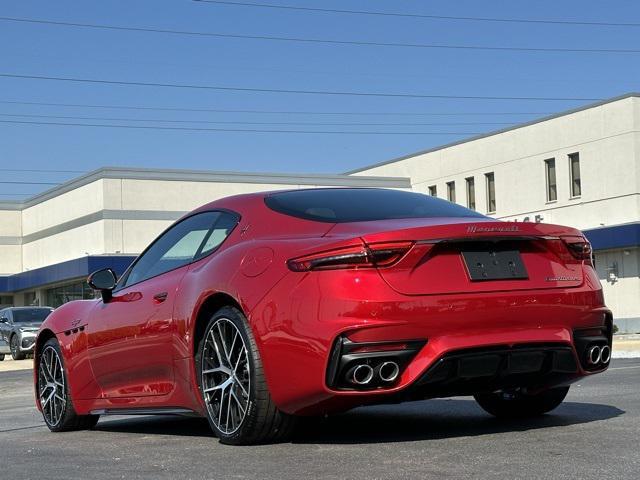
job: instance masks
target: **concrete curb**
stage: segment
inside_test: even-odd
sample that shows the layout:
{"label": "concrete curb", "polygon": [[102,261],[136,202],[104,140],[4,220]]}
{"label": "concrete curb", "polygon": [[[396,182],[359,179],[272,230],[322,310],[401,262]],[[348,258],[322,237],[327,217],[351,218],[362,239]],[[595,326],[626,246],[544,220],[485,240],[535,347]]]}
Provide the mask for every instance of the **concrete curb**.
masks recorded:
{"label": "concrete curb", "polygon": [[640,335],[634,334],[629,335],[616,335],[613,337],[612,358],[640,358]]}
{"label": "concrete curb", "polygon": [[623,341],[630,340],[636,340],[640,341],[640,334],[615,334],[613,337],[614,341],[619,340]]}
{"label": "concrete curb", "polygon": [[0,361],[0,372],[4,372],[33,369],[33,359],[27,359],[23,360],[15,361],[11,358],[11,355],[5,355],[5,359],[2,361]]}

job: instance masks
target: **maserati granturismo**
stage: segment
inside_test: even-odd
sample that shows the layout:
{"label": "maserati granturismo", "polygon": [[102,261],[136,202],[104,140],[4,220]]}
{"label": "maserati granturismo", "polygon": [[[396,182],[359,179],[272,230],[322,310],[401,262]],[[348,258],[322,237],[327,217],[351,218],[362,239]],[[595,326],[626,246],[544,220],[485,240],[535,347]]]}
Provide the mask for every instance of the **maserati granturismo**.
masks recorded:
{"label": "maserati granturismo", "polygon": [[289,436],[298,417],[331,414],[360,406],[472,394],[483,409],[498,417],[526,417],[548,413],[562,402],[573,382],[607,369],[611,355],[612,315],[605,305],[589,242],[579,230],[556,225],[498,221],[453,203],[419,193],[380,189],[330,188],[254,193],[220,199],[189,213],[165,230],[118,279],[110,268],[93,273],[87,283],[99,293],[95,300],[72,301],[55,310],[42,325],[36,340],[34,379],[37,405],[51,431],[93,428],[101,415],[170,414],[204,416],[222,443],[246,444],[282,441]]}

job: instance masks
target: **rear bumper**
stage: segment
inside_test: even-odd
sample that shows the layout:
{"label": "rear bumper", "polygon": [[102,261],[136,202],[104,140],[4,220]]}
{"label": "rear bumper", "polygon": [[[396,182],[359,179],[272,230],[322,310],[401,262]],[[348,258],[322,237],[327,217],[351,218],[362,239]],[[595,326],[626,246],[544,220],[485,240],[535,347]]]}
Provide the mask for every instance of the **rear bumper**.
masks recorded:
{"label": "rear bumper", "polygon": [[535,389],[571,383],[580,377],[576,353],[571,346],[563,344],[544,344],[523,344],[457,351],[443,355],[426,370],[409,388],[411,395],[421,398],[464,395],[469,395],[509,388],[522,388]]}
{"label": "rear bumper", "polygon": [[[405,296],[391,290],[374,271],[345,271],[338,276],[329,272],[318,272],[308,275],[289,275],[276,288],[275,296],[282,299],[259,306],[251,315],[251,321],[261,354],[271,394],[278,407],[287,413],[312,415],[348,409],[362,404],[383,403],[408,398],[424,398],[475,393],[513,386],[542,389],[570,383],[582,377],[605,370],[606,364],[589,370],[582,363],[582,352],[576,351],[574,337],[576,330],[599,328],[610,348],[611,313],[603,306],[601,286],[587,283],[577,288],[467,294]],[[397,381],[387,386],[370,390],[336,388],[327,384],[327,373],[331,366],[331,352],[340,336],[356,343],[406,341],[422,341],[424,346],[403,366]],[[468,375],[476,365],[477,375]],[[569,369],[569,356],[574,361]]]}

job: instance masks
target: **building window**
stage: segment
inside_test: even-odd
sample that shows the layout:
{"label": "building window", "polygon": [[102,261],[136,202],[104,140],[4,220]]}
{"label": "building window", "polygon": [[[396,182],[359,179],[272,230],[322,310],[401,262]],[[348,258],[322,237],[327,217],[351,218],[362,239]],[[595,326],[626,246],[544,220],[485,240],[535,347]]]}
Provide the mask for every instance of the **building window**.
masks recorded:
{"label": "building window", "polygon": [[13,296],[1,295],[0,298],[0,308],[8,307],[13,306]]}
{"label": "building window", "polygon": [[580,162],[579,153],[574,153],[569,155],[570,172],[571,190],[571,197],[577,197],[581,196],[581,183],[580,166]]}
{"label": "building window", "polygon": [[95,297],[94,291],[89,287],[85,281],[79,281],[48,289],[45,291],[46,305],[56,308],[67,302],[75,300],[90,299]]}
{"label": "building window", "polygon": [[467,205],[467,207],[473,210],[477,209],[476,208],[475,193],[475,182],[474,177],[469,177],[465,179],[466,183]]}
{"label": "building window", "polygon": [[486,187],[487,205],[487,213],[495,213],[496,211],[495,183],[495,178],[493,172],[485,174]]}
{"label": "building window", "polygon": [[451,202],[456,202],[456,198],[455,181],[450,181],[452,182],[447,182],[446,187],[447,185],[447,199]]}
{"label": "building window", "polygon": [[557,189],[556,176],[555,159],[551,158],[544,161],[545,162],[546,188],[546,192],[547,202],[552,202],[557,200]]}
{"label": "building window", "polygon": [[35,291],[29,291],[24,293],[24,305],[27,306],[39,306],[39,303]]}
{"label": "building window", "polygon": [[437,186],[435,185],[433,185],[428,187],[428,192],[430,196],[437,197]]}

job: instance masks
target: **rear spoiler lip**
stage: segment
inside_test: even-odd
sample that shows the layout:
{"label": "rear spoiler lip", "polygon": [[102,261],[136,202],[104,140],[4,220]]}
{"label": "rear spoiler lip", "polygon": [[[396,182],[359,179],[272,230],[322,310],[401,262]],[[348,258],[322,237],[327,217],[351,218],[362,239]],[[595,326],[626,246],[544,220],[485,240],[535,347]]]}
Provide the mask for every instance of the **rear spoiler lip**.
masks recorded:
{"label": "rear spoiler lip", "polygon": [[531,239],[554,238],[569,236],[585,237],[583,233],[574,228],[565,226],[540,223],[492,221],[494,222],[473,222],[439,225],[412,226],[407,228],[383,229],[376,231],[362,232],[359,236],[367,243],[374,243],[388,239],[410,241],[436,241],[456,239],[463,240],[499,238],[527,238]]}
{"label": "rear spoiler lip", "polygon": [[[490,241],[513,240],[519,240],[523,241],[532,240],[560,240],[564,237],[574,237],[579,236],[584,237],[584,235],[579,235],[570,234],[566,235],[516,235],[512,236],[508,235],[502,235],[498,236],[494,235],[467,237],[462,236],[446,237],[434,239],[414,240],[415,245],[428,244],[433,244],[451,242],[483,242]],[[363,241],[367,242],[363,237]]]}

